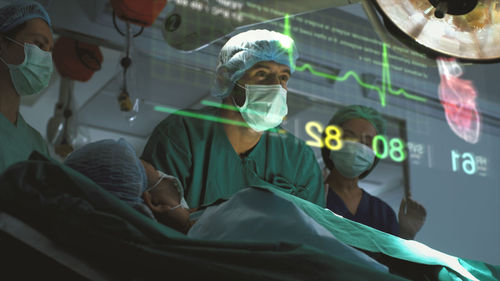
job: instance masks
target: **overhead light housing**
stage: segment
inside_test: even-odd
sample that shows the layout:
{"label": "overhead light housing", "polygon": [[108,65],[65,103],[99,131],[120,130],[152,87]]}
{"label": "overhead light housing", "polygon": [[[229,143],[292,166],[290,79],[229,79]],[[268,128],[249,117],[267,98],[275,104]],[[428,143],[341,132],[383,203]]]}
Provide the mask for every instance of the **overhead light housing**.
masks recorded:
{"label": "overhead light housing", "polygon": [[428,50],[423,50],[427,55],[435,57],[444,56],[455,57],[465,61],[491,62],[500,60],[500,5],[499,0],[450,0],[446,1],[440,0],[375,0],[377,7],[382,13],[390,31],[392,24],[396,29],[396,36],[400,37],[401,33]]}

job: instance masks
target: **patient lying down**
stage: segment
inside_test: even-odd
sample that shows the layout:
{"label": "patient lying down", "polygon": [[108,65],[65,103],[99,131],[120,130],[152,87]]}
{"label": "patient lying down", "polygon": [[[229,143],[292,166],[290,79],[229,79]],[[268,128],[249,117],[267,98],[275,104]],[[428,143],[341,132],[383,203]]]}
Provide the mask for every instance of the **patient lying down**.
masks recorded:
{"label": "patient lying down", "polygon": [[88,177],[100,186],[145,215],[186,234],[194,222],[189,220],[190,211],[183,197],[183,191],[178,180],[174,177],[166,175],[155,169],[148,163],[139,159],[131,145],[121,138],[120,140],[103,140],[88,144],[70,154],[63,163],[67,165]]}
{"label": "patient lying down", "polygon": [[[189,238],[208,240],[242,241],[276,243],[285,242],[304,245],[349,262],[369,267],[376,270],[387,271],[387,267],[379,263],[351,246],[371,252],[379,252],[399,260],[408,261],[422,265],[438,265],[445,266],[465,278],[478,281],[460,262],[458,258],[442,253],[418,242],[402,239],[341,217],[312,203],[270,187],[254,187],[242,189],[225,202],[207,208],[195,223],[189,219],[190,211],[184,199],[181,183],[174,177],[163,174],[144,161],[139,160],[130,144],[122,139],[118,141],[104,140],[89,144],[70,154],[64,163],[83,174],[105,189],[143,214],[159,222],[187,234]],[[421,267],[416,267],[418,275],[417,280],[424,280],[419,275],[427,276],[425,271],[420,275]],[[407,269],[406,265],[397,272],[403,274]],[[430,268],[431,276],[436,275],[434,268]],[[398,268],[396,263],[391,265],[391,269]]]}
{"label": "patient lying down", "polygon": [[[339,241],[325,229],[316,223],[304,213],[291,203],[258,189],[245,189],[237,193],[229,200],[217,206],[208,207],[196,224],[188,218],[193,209],[189,209],[183,197],[183,191],[179,181],[174,177],[166,175],[157,170],[148,163],[137,158],[134,149],[125,141],[121,139],[117,141],[111,140],[103,140],[89,144],[70,154],[65,161],[65,164],[78,171],[140,212],[147,216],[188,235],[188,237],[209,240],[268,242],[287,242],[306,245],[335,255],[359,264],[363,264],[372,268],[387,272],[387,268],[364,254]],[[235,215],[231,210],[236,210],[239,215]]]}

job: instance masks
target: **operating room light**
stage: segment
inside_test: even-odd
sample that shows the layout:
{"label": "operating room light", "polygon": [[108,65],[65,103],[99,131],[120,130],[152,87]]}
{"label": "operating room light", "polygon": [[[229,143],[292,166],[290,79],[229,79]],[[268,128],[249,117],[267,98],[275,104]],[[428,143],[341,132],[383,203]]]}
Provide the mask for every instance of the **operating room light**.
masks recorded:
{"label": "operating room light", "polygon": [[462,0],[458,1],[430,0],[376,0],[379,10],[401,31],[419,44],[435,52],[436,57],[444,55],[472,61],[488,61],[500,59],[500,5],[499,0]]}

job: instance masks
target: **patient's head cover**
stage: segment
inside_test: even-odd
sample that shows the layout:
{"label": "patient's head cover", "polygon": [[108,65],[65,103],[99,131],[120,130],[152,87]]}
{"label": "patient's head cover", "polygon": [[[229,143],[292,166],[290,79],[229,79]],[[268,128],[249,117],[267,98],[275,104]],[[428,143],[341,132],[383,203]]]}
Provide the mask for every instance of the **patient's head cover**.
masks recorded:
{"label": "patient's head cover", "polygon": [[152,212],[145,204],[141,197],[147,186],[147,179],[145,170],[131,145],[123,139],[116,140],[107,139],[88,144],[70,154],[64,162],[68,166],[88,177],[97,184],[148,217],[154,218]]}
{"label": "patient's head cover", "polygon": [[257,63],[263,61],[273,61],[280,64],[286,65],[290,68],[290,72],[293,73],[295,69],[295,64],[298,57],[298,52],[293,39],[289,36],[273,31],[262,29],[257,30],[251,30],[240,33],[228,40],[221,50],[219,54],[216,72],[217,77],[211,91],[212,95],[223,99],[229,95],[233,89],[236,82],[241,79],[247,70]]}

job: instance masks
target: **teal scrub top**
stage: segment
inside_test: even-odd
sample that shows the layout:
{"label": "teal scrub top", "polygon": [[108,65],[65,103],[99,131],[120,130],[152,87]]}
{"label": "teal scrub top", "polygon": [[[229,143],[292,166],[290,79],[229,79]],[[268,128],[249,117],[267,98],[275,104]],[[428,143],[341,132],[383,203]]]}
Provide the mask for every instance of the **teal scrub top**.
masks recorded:
{"label": "teal scrub top", "polygon": [[[149,139],[144,150],[141,158],[149,162],[158,169],[166,173],[177,177],[182,183],[186,200],[191,208],[209,205],[220,199],[228,199],[234,194],[247,186],[266,187],[274,187],[324,207],[325,201],[323,182],[321,172],[312,149],[301,140],[284,130],[265,131],[256,146],[245,156],[237,155],[227,137],[222,124],[214,121],[208,121],[200,118],[183,116],[174,113],[169,116],[156,127]],[[211,117],[219,115],[219,108],[208,107],[200,110],[186,110],[190,115]]]}
{"label": "teal scrub top", "polygon": [[21,161],[27,160],[32,152],[36,150],[48,157],[49,154],[46,142],[38,132],[26,123],[22,116],[19,113],[16,124],[12,124],[4,115],[0,113],[0,174],[11,165]]}

